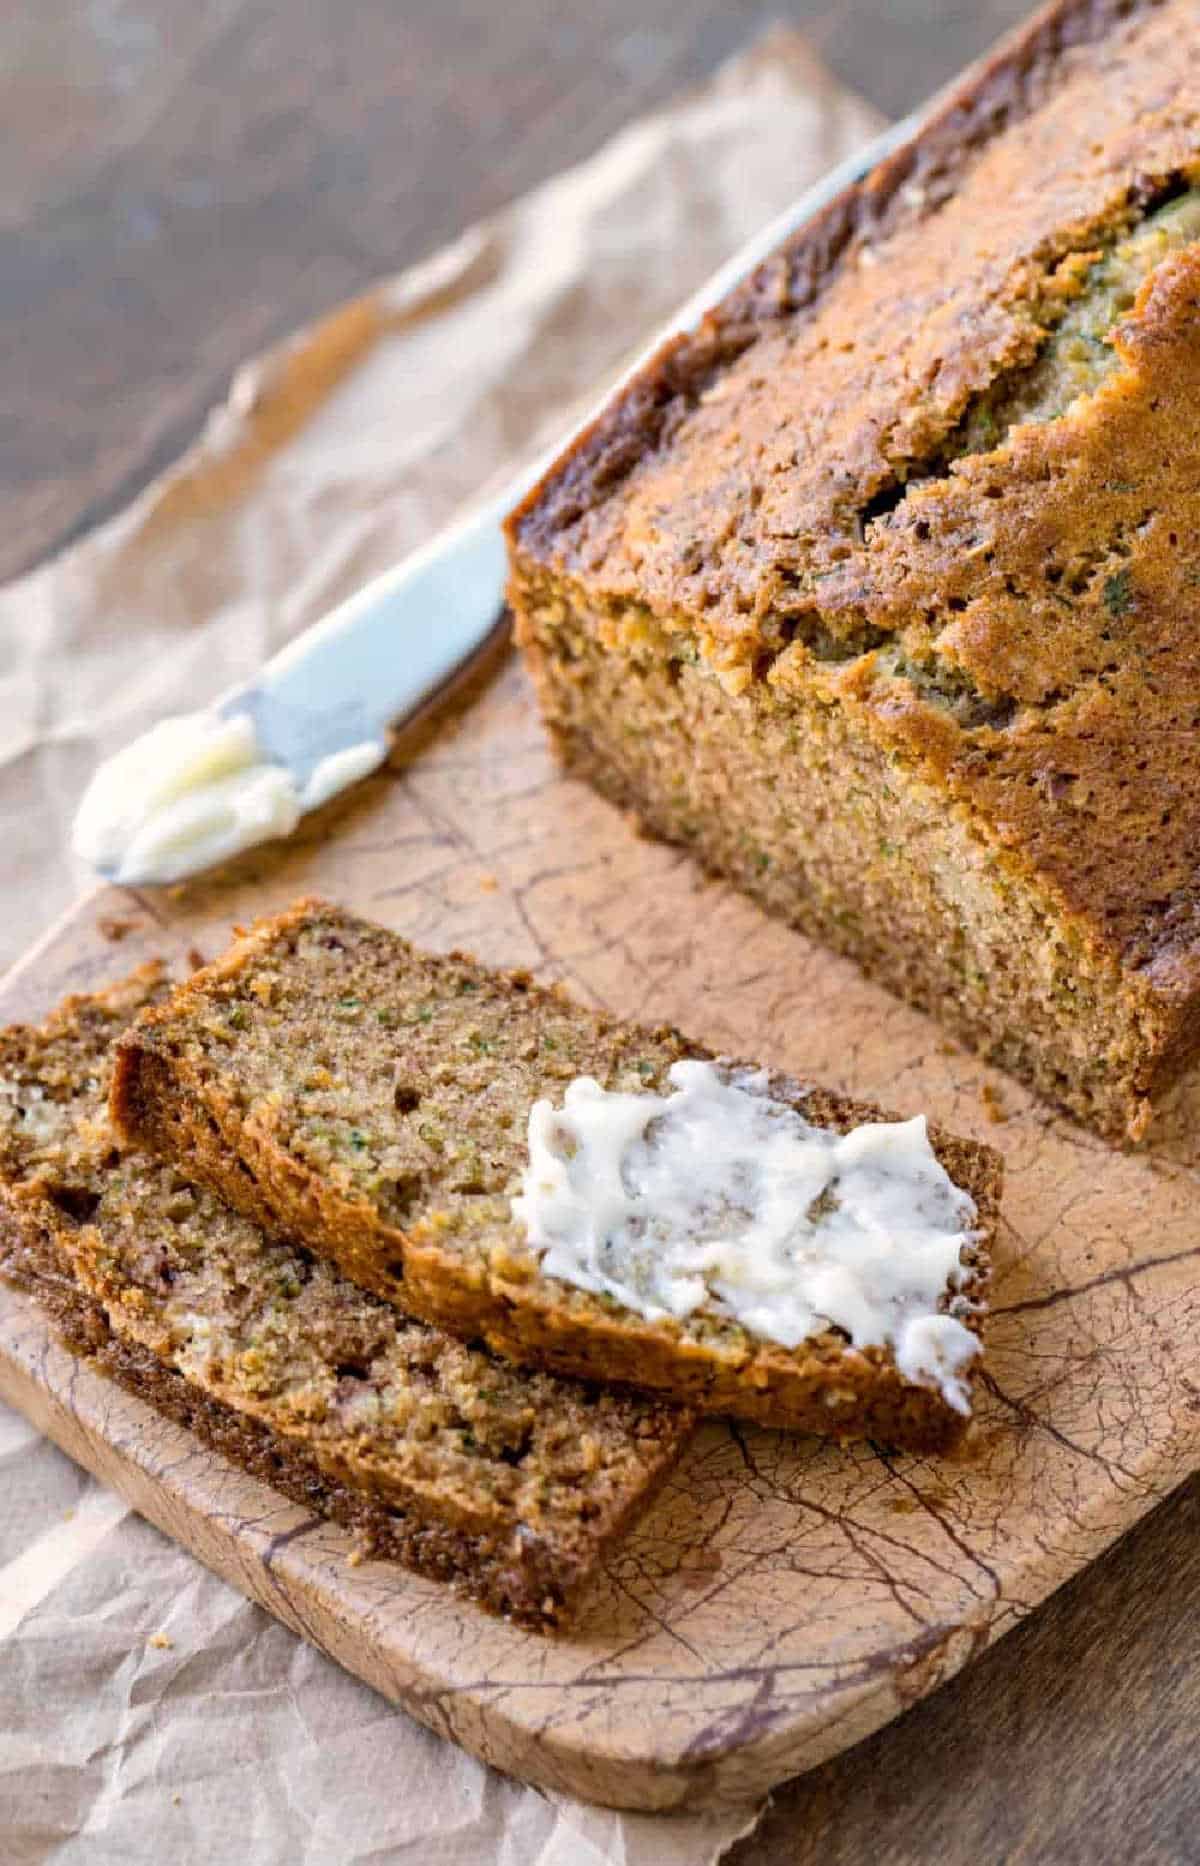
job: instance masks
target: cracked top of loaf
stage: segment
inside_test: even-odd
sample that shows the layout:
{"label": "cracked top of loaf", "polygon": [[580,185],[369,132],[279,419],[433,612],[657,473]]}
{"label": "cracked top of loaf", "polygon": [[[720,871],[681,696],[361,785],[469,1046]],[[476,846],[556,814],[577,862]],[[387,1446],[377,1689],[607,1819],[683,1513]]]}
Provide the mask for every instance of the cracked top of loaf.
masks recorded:
{"label": "cracked top of loaf", "polygon": [[542,579],[620,622],[649,622],[658,653],[703,661],[732,694],[777,706],[806,693],[852,709],[888,755],[931,783],[1012,866],[1036,874],[1089,939],[1171,999],[1187,998],[1200,982],[1200,268],[1200,12],[1184,0],[1099,5],[1070,0],[1044,13],[954,92],[920,136],[763,265],[694,334],[669,343],[548,475],[510,522],[518,577]]}

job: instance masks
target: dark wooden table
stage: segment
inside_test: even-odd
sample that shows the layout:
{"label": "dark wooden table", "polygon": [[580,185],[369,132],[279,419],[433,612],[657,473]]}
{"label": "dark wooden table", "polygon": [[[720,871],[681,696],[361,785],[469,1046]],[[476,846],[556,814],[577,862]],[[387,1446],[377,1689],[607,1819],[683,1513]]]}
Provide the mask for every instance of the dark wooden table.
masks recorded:
{"label": "dark wooden table", "polygon": [[[795,20],[844,79],[893,116],[913,106],[1024,12],[1023,0],[849,0],[827,7],[805,0],[233,0],[13,0],[0,17],[0,109],[8,134],[0,224],[0,578],[19,573],[122,504],[191,439],[241,359],[596,146],[624,121],[704,75],[774,16]],[[1200,1485],[1192,1484],[967,1673],[876,1738],[779,1793],[759,1832],[730,1856],[741,1866],[859,1866],[865,1861],[991,1866],[991,1862],[1200,1862]]]}

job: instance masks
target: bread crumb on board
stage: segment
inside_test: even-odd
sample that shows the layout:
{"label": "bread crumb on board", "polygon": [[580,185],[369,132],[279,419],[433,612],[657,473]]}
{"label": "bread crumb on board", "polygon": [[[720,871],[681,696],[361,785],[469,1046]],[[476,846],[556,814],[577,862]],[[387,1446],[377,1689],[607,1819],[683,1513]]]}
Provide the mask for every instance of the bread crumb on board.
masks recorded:
{"label": "bread crumb on board", "polygon": [[111,915],[104,915],[97,918],[96,925],[98,931],[104,939],[113,943],[121,942],[136,926],[135,920]]}
{"label": "bread crumb on board", "polygon": [[989,1083],[983,1085],[980,1091],[980,1097],[984,1110],[986,1119],[993,1124],[1001,1124],[1009,1118],[1004,1105],[1000,1091],[993,1085]]}
{"label": "bread crumb on board", "polygon": [[174,1643],[166,1634],[159,1632],[150,1637],[148,1643],[151,1647],[161,1650],[172,1650]]}

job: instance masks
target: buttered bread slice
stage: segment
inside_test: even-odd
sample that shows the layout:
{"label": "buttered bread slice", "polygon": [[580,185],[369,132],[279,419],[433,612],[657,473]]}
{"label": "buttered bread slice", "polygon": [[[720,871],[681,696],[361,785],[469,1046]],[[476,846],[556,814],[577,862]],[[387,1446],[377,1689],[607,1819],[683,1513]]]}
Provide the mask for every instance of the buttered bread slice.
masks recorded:
{"label": "buttered bread slice", "polygon": [[422,955],[396,935],[319,902],[305,902],[249,931],[228,953],[139,1020],[119,1048],[112,1114],[126,1138],[181,1163],[268,1230],[298,1238],[362,1287],[451,1332],[545,1369],[655,1390],[688,1405],[794,1428],[934,1449],[955,1441],[968,1419],[1001,1176],[993,1150],[789,1079],[716,1060],[673,1030],[625,1025],[515,974],[491,972],[461,955]]}

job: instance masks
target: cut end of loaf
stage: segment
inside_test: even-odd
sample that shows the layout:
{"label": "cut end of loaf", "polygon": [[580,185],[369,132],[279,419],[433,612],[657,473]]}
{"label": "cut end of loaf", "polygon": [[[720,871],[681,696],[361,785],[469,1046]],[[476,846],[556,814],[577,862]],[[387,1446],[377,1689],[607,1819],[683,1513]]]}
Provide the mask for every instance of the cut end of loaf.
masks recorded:
{"label": "cut end of loaf", "polygon": [[856,962],[864,972],[930,1014],[978,1053],[1029,1083],[1039,1095],[1114,1143],[1137,1142],[1200,1042],[1200,997],[1186,971],[1164,983],[1124,965],[1010,851],[995,844],[931,782],[876,743],[853,696],[834,704],[825,690],[777,686],[732,696],[708,670],[685,658],[649,610],[632,611],[592,599],[537,572],[513,585],[519,634],[555,750],[566,768],[637,819],[646,832],[688,849],[707,871],[731,881],[772,914]]}

